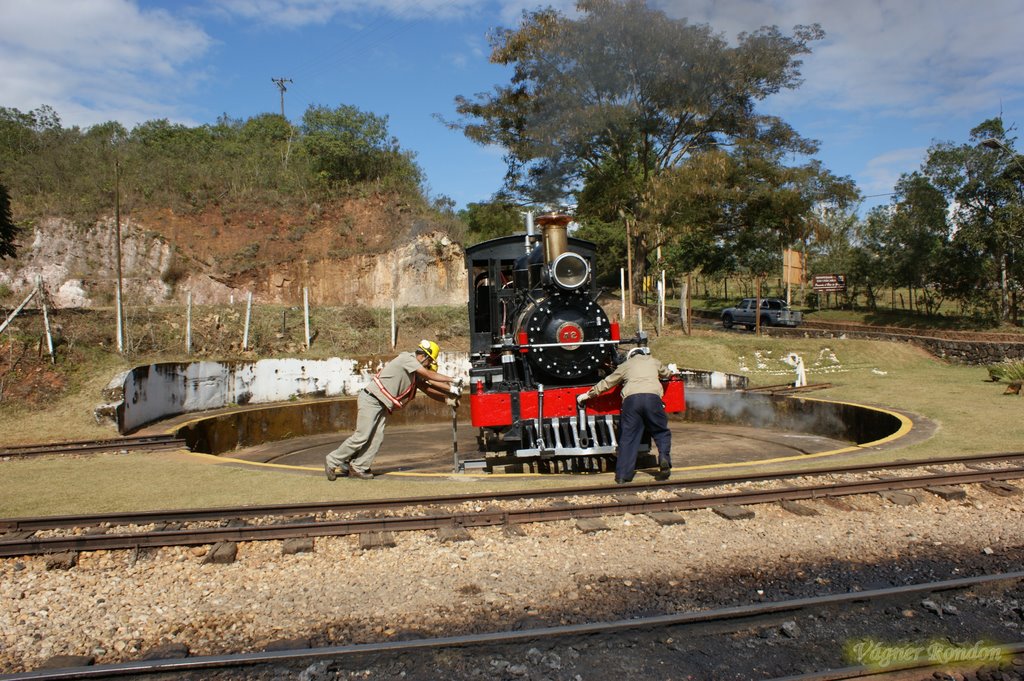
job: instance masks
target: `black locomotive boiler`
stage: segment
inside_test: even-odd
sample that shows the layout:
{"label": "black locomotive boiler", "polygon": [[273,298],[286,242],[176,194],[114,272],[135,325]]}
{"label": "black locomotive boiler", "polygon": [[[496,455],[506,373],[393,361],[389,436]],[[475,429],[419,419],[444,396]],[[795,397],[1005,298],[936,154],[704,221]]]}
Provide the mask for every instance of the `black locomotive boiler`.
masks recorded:
{"label": "black locomotive boiler", "polygon": [[[598,472],[613,469],[621,398],[618,387],[586,402],[585,408],[579,409],[575,398],[614,370],[621,359],[619,345],[644,343],[644,337],[621,340],[618,322],[612,321],[598,302],[592,276],[595,244],[568,236],[569,215],[545,215],[537,218],[540,234],[535,233],[529,215],[526,234],[497,238],[466,248],[469,282],[470,360],[470,406],[481,458],[463,464],[493,470],[500,465],[511,471],[528,469],[543,472]],[[664,402],[669,413],[685,410],[683,384],[679,376],[665,382]]]}

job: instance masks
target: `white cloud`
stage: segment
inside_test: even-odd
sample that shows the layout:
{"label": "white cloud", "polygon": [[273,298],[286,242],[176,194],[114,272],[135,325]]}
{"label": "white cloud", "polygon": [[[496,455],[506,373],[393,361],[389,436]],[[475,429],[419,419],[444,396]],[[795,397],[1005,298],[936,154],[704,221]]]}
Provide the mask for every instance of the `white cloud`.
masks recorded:
{"label": "white cloud", "polygon": [[258,23],[296,28],[308,25],[324,24],[336,18],[352,21],[362,21],[366,15],[383,16],[393,19],[410,20],[427,18],[453,19],[471,12],[483,4],[478,0],[216,0],[215,4],[224,12]]}
{"label": "white cloud", "polygon": [[448,55],[448,62],[455,68],[459,70],[465,70],[488,61],[490,54],[490,48],[482,36],[474,35],[468,35],[463,37],[461,49]]}
{"label": "white cloud", "polygon": [[323,24],[336,19],[347,21],[361,20],[367,15],[404,20],[435,19],[450,20],[472,15],[494,14],[498,26],[511,27],[518,25],[523,12],[550,6],[570,15],[575,13],[576,0],[216,0],[216,6],[226,13],[260,23],[297,28],[307,25]]}
{"label": "white cloud", "polygon": [[1001,99],[1022,100],[1019,84],[1024,80],[1024,44],[1019,33],[1024,23],[1024,4],[1016,0],[887,0],[808,3],[803,0],[665,0],[659,3],[671,16],[686,16],[695,23],[707,23],[731,40],[741,31],[751,31],[763,25],[778,25],[784,32],[799,24],[820,23],[827,35],[824,41],[812,45],[812,54],[803,57],[804,86],[780,99],[793,109],[810,105],[846,111],[871,110],[879,115],[926,116],[946,113],[973,118],[980,111],[988,111]]}
{"label": "white cloud", "polygon": [[500,0],[501,8],[499,14],[501,21],[501,26],[507,28],[514,28],[520,24],[524,12],[530,12],[543,7],[551,7],[568,16],[574,16],[576,12],[575,8],[576,0],[550,0],[546,2],[538,0]]}
{"label": "white cloud", "polygon": [[0,87],[4,105],[27,111],[43,105],[51,105],[66,119],[82,126],[113,119],[129,124],[155,117],[166,117],[175,111],[174,103],[197,75],[184,73],[183,67],[203,54],[213,40],[200,28],[160,10],[144,11],[128,0],[83,0],[75,3],[52,0],[6,0],[0,30]]}
{"label": "white cloud", "polygon": [[890,192],[901,175],[919,167],[927,155],[927,148],[905,148],[892,150],[879,155],[869,160],[860,177],[860,187],[864,195],[873,196]]}

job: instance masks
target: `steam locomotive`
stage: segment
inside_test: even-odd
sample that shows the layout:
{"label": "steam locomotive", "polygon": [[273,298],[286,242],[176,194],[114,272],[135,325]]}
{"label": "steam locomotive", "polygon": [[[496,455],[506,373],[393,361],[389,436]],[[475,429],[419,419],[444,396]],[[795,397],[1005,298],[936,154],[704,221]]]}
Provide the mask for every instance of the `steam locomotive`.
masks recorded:
{"label": "steam locomotive", "polygon": [[[491,471],[503,466],[506,472],[600,472],[614,469],[621,398],[619,386],[587,402],[580,410],[575,400],[624,360],[618,348],[623,344],[646,344],[644,334],[623,341],[619,328],[598,303],[599,292],[593,284],[592,273],[596,246],[591,242],[568,236],[569,215],[547,215],[536,218],[541,234],[535,233],[532,215],[527,215],[527,234],[497,238],[466,248],[466,262],[469,280],[470,364],[470,407],[481,458],[463,463],[463,468],[478,467]],[[678,376],[664,383],[664,402],[669,413],[685,410],[683,383]],[[650,465],[650,454],[642,453],[637,465]]]}

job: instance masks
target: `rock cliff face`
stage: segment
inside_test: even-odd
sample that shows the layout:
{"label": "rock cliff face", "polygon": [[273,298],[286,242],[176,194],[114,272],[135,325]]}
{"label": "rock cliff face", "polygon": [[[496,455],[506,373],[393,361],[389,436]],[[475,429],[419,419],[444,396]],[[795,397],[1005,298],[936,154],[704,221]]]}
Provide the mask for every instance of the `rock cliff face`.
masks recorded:
{"label": "rock cliff face", "polygon": [[[337,250],[317,258],[296,248],[296,257],[269,264],[255,252],[245,262],[236,257],[236,270],[229,275],[218,271],[215,259],[203,258],[203,242],[175,243],[140,221],[124,220],[121,227],[123,287],[126,304],[137,305],[183,302],[191,291],[194,304],[222,303],[240,299],[250,292],[261,302],[301,304],[304,286],[309,288],[311,303],[326,305],[353,303],[370,306],[409,305],[454,305],[466,301],[466,275],[463,250],[443,232],[424,231],[405,243],[378,254],[345,256]],[[54,305],[61,307],[112,306],[116,289],[116,228],[112,219],[85,226],[54,218],[40,221],[21,241],[18,259],[0,261],[0,283],[18,297],[26,295],[40,278]]]}
{"label": "rock cliff face", "polygon": [[302,286],[309,286],[311,301],[319,304],[356,303],[369,306],[387,306],[393,301],[398,305],[452,305],[466,303],[466,272],[463,249],[443,234],[433,233],[416,237],[409,243],[383,254],[354,256],[341,260],[327,260],[293,263],[269,273],[262,287],[270,298],[280,302],[302,300]]}
{"label": "rock cliff face", "polygon": [[[109,305],[114,300],[116,285],[116,228],[112,220],[84,226],[56,218],[42,220],[33,227],[31,236],[23,236],[17,259],[0,261],[0,282],[18,295],[29,292],[40,278],[54,304],[63,307],[86,307],[96,305]],[[172,298],[174,292],[169,280],[174,260],[174,252],[170,245],[155,235],[145,233],[138,224],[126,223],[122,225],[122,269],[125,279],[125,292],[148,301],[165,301]]]}

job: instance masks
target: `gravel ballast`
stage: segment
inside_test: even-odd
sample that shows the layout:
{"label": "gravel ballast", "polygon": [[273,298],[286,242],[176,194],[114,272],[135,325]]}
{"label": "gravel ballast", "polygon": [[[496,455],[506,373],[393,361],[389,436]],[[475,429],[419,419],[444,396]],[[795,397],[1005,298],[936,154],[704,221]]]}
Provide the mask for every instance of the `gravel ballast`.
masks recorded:
{"label": "gravel ballast", "polygon": [[[845,499],[854,510],[844,511],[819,501],[801,503],[820,512],[813,516],[798,515],[775,505],[754,507],[754,519],[729,520],[708,510],[683,513],[685,524],[661,525],[646,516],[629,515],[607,518],[609,530],[585,535],[572,521],[525,526],[525,536],[513,536],[499,528],[472,529],[470,541],[443,543],[431,531],[397,534],[395,548],[360,550],[357,537],[317,538],[313,552],[282,553],[281,542],[243,543],[233,564],[204,563],[209,547],[84,553],[67,569],[46,569],[46,557],[0,559],[0,669],[10,672],[32,670],[56,655],[89,655],[99,664],[137,659],[156,646],[183,643],[195,656],[259,650],[280,639],[307,639],[314,645],[336,645],[422,636],[440,636],[641,616],[957,577],[984,571],[1020,570],[1024,533],[1022,497],[1001,497],[972,485],[966,499],[949,501],[923,493],[921,503],[899,507],[875,495]],[[993,626],[1010,640],[1020,639],[1019,605]],[[908,574],[905,561],[913,561],[918,574]]]}

